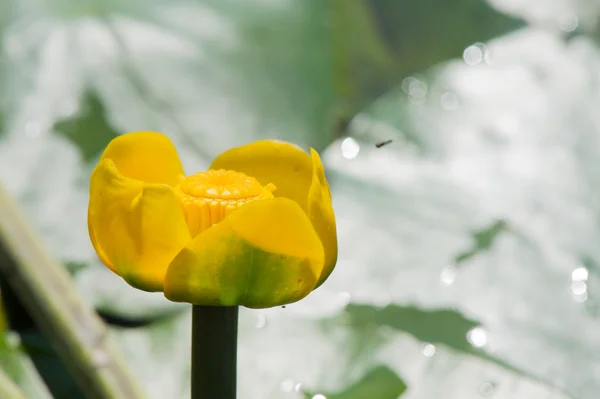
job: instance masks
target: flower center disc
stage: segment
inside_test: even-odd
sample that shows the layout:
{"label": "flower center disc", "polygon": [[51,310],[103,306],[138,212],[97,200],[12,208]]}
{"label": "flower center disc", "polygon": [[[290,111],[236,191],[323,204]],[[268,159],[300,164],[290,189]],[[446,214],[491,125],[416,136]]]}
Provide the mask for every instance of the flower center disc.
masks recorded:
{"label": "flower center disc", "polygon": [[206,172],[200,172],[185,178],[175,190],[183,208],[190,233],[193,237],[222,220],[232,212],[247,203],[257,200],[273,198],[274,185],[270,183],[263,186],[253,177],[238,172],[227,170],[210,170]]}
{"label": "flower center disc", "polygon": [[209,170],[211,171],[197,173],[186,178],[180,183],[181,191],[189,196],[216,199],[239,199],[253,197],[259,195],[263,188],[256,179],[245,174],[227,170]]}

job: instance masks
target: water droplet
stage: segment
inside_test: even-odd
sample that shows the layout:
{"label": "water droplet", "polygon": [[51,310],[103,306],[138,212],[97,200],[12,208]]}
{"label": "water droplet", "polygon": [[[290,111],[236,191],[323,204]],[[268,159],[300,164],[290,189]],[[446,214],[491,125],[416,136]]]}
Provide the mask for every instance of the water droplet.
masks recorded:
{"label": "water droplet", "polygon": [[25,123],[25,132],[28,136],[33,138],[37,137],[41,134],[42,130],[41,124],[37,122],[33,121],[32,121]]}
{"label": "water droplet", "polygon": [[588,295],[587,291],[581,294],[573,296],[575,301],[581,303],[586,302],[588,299]]}
{"label": "water droplet", "polygon": [[448,286],[452,285],[454,282],[456,278],[457,274],[457,269],[454,265],[450,265],[448,266],[447,266],[441,271],[440,276],[440,280],[443,285]]}
{"label": "water droplet", "polygon": [[463,54],[463,58],[466,64],[473,66],[477,65],[481,63],[483,59],[483,52],[480,46],[476,44],[468,47],[464,50]]}
{"label": "water droplet", "polygon": [[315,395],[311,398],[314,399],[327,399],[326,396],[325,396],[321,394],[316,394],[318,395]]}
{"label": "water droplet", "polygon": [[301,383],[297,383],[294,388],[295,393],[296,392],[300,392],[301,388],[302,390],[302,385]]}
{"label": "water droplet", "polygon": [[358,154],[360,150],[360,147],[356,140],[350,137],[346,138],[342,142],[341,146],[342,156],[347,159],[355,159]]}
{"label": "water droplet", "polygon": [[574,300],[581,303],[581,302],[585,302],[588,298],[587,287],[587,285],[585,281],[573,281],[570,288],[573,296]]}
{"label": "water droplet", "polygon": [[444,92],[440,97],[440,102],[443,109],[448,110],[453,110],[457,109],[459,104],[458,99],[458,98],[454,93],[450,92]]}
{"label": "water droplet", "polygon": [[266,325],[267,320],[265,315],[261,313],[258,313],[257,315],[257,319],[255,325],[256,328],[259,329],[264,328]]}
{"label": "water droplet", "polygon": [[463,58],[466,64],[473,66],[480,64],[484,59],[487,54],[487,46],[482,43],[476,43],[466,48],[463,52]]}
{"label": "water droplet", "polygon": [[573,282],[580,281],[587,281],[589,276],[589,274],[588,270],[584,267],[580,267],[575,269],[572,271],[572,280]]}
{"label": "water droplet", "polygon": [[281,391],[286,392],[292,392],[292,391],[294,388],[294,381],[290,379],[285,379],[280,383],[280,387]]}
{"label": "water droplet", "polygon": [[575,295],[580,295],[586,292],[587,290],[587,285],[585,282],[581,281],[573,281],[571,285],[571,290],[574,296]]}
{"label": "water droplet", "polygon": [[414,81],[418,81],[418,79],[412,76],[410,76],[403,79],[402,83],[402,87],[403,91],[407,94],[409,94],[410,86]]}
{"label": "water droplet", "polygon": [[488,49],[486,48],[484,52],[484,60],[487,65],[493,65],[493,61],[492,52]]}
{"label": "water droplet", "polygon": [[428,88],[426,82],[415,78],[415,79],[411,81],[408,87],[409,100],[414,104],[419,104],[423,103],[426,97]]}
{"label": "water droplet", "polygon": [[473,347],[480,348],[487,344],[487,332],[481,327],[475,327],[467,333],[466,337],[469,342]]}
{"label": "water droplet", "polygon": [[558,21],[558,25],[561,30],[565,32],[573,32],[578,27],[579,23],[578,17],[574,14],[570,14],[562,15]]}
{"label": "water droplet", "polygon": [[496,388],[496,384],[492,382],[485,382],[479,387],[479,391],[482,396],[490,396],[494,393]]}
{"label": "water droplet", "polygon": [[429,343],[425,343],[427,344],[423,345],[422,352],[423,355],[427,357],[431,357],[435,355],[436,349],[434,345]]}

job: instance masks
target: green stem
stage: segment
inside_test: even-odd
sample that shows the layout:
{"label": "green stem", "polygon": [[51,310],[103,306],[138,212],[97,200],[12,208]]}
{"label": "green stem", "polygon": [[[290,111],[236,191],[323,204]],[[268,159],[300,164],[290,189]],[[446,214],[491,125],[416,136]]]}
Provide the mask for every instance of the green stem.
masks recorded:
{"label": "green stem", "polygon": [[192,372],[191,377],[192,399],[236,399],[237,347],[238,313],[238,307],[201,306],[193,304],[192,335]]}
{"label": "green stem", "polygon": [[31,230],[17,206],[0,187],[0,272],[17,296],[36,324],[53,345],[58,354],[88,397],[100,399],[140,399],[145,397],[132,374],[128,370],[120,353],[108,335],[107,327],[97,315],[94,310],[81,299],[64,267],[53,259],[41,243],[37,235]]}

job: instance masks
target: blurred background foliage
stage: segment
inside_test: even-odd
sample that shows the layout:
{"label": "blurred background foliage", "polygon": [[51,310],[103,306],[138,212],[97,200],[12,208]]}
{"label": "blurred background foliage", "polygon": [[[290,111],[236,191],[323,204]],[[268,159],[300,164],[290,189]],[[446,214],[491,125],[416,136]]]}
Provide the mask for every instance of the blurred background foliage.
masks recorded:
{"label": "blurred background foliage", "polygon": [[[169,134],[179,149],[187,172],[205,168],[219,151],[260,138],[279,138],[321,151],[332,189],[339,229],[340,259],[330,280],[305,300],[283,308],[240,312],[239,398],[432,399],[500,398],[505,399],[595,399],[600,389],[600,296],[599,156],[600,54],[597,25],[600,3],[593,0],[259,0],[132,0],[126,1],[0,0],[0,181],[18,201],[52,253],[66,265],[82,295],[110,325],[111,333],[152,399],[189,397],[190,308],[165,301],[162,296],[134,291],[99,263],[87,237],[86,216],[89,175],[104,147],[115,136],[133,130],[154,130]],[[31,398],[82,398],[82,394],[8,287],[1,287],[8,328],[1,317],[0,366]],[[376,149],[375,142],[392,139],[393,143]]]}

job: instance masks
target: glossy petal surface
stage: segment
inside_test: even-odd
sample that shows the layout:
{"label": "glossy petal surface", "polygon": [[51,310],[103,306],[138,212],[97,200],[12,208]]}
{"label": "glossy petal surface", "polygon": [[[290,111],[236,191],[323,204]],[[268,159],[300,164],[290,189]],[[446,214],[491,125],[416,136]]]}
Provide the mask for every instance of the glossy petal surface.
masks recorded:
{"label": "glossy petal surface", "polygon": [[277,197],[285,197],[296,201],[308,215],[323,244],[325,253],[325,267],[320,279],[319,284],[323,283],[333,270],[337,261],[337,238],[335,218],[332,205],[330,191],[319,154],[312,148],[310,155],[293,144],[274,140],[262,140],[231,149],[221,154],[212,162],[211,169],[226,169],[233,170],[253,176],[263,185],[273,183],[277,188],[273,195]]}
{"label": "glossy petal surface", "polygon": [[102,154],[101,160],[112,159],[120,174],[126,177],[150,183],[160,183],[175,186],[184,173],[178,154],[171,140],[165,135],[153,132],[134,132],[125,134],[113,139]]}
{"label": "glossy petal surface", "polygon": [[307,210],[307,197],[312,181],[312,163],[311,158],[305,151],[293,144],[281,141],[271,140],[261,140],[228,150],[217,156],[209,168],[232,170],[255,177],[263,186],[269,183],[276,185],[275,197],[284,197],[292,199],[300,205],[302,209]]}
{"label": "glossy petal surface", "polygon": [[180,252],[170,265],[165,278],[165,295],[169,300],[205,305],[241,305],[252,308],[265,308],[294,302],[308,295],[316,285],[323,270],[324,258],[323,246],[309,219],[297,203],[286,197],[253,202],[237,210],[220,223],[202,233]]}
{"label": "glossy petal surface", "polygon": [[313,164],[312,182],[308,194],[308,215],[313,225],[323,244],[325,256],[324,269],[319,280],[318,285],[322,284],[332,272],[337,262],[338,250],[336,222],[332,204],[331,193],[326,179],[322,162],[317,152],[311,148],[312,165]]}
{"label": "glossy petal surface", "polygon": [[179,204],[172,189],[168,185],[146,183],[122,176],[111,159],[105,159],[99,163],[92,175],[90,189],[90,199],[88,213],[90,237],[96,251],[105,264],[134,287],[148,291],[162,291],[164,273],[172,259],[191,239]]}

